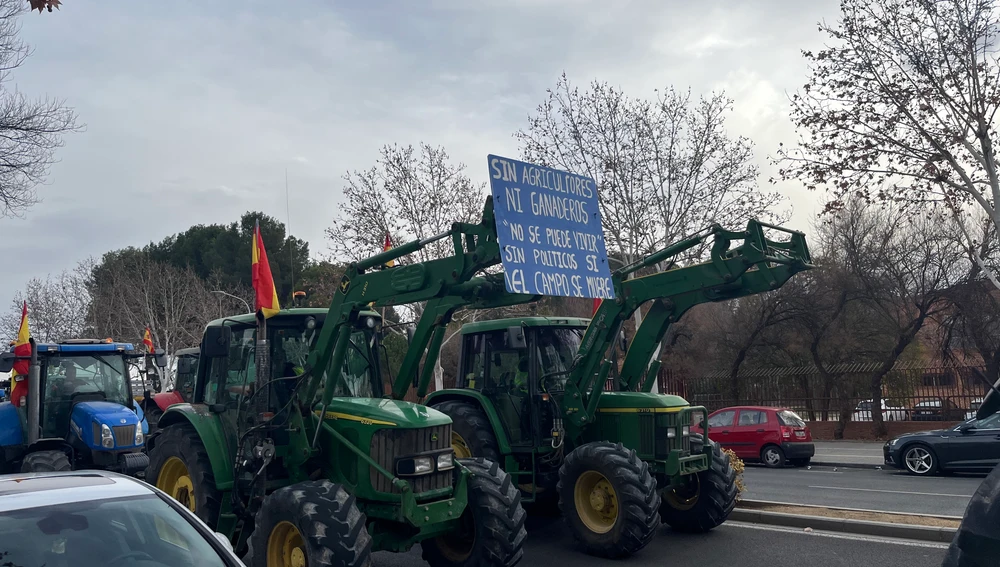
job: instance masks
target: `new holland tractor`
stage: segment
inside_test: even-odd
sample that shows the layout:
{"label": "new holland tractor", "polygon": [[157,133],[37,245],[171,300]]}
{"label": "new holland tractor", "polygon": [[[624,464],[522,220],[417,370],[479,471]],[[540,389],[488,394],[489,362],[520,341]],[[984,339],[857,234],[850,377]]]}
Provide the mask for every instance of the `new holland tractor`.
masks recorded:
{"label": "new holland tractor", "polygon": [[[32,347],[28,377],[28,393],[23,404],[16,408],[12,402],[0,402],[0,453],[3,457],[0,472],[31,472],[98,469],[134,474],[144,471],[148,461],[143,451],[144,437],[144,419],[141,408],[133,401],[129,376],[129,365],[143,355],[136,352],[132,344],[91,339],[75,339],[50,344],[31,341]],[[0,372],[10,372],[17,358],[11,350],[0,354]],[[166,364],[162,357],[157,357],[158,364]]]}
{"label": "new holland tractor", "polygon": [[[430,407],[384,397],[384,371],[379,361],[381,320],[370,306],[413,303],[441,296],[461,295],[485,258],[494,263],[500,257],[490,201],[479,224],[456,223],[450,231],[424,240],[411,242],[349,266],[328,310],[289,308],[267,319],[248,314],[213,321],[207,325],[200,347],[197,378],[192,402],[172,405],[159,417],[158,430],[147,442],[150,462],[145,479],[187,506],[214,529],[228,536],[250,566],[368,565],[372,550],[406,551],[419,542],[425,559],[434,567],[511,567],[520,561],[526,534],[520,492],[499,464],[481,458],[456,460],[452,447],[452,422],[448,416]],[[448,237],[456,250],[454,257],[385,269],[388,262]]]}
{"label": "new holland tractor", "polygon": [[[750,220],[745,231],[728,231],[716,226],[612,273],[616,299],[604,301],[592,319],[532,317],[477,322],[464,325],[456,389],[436,391],[425,398],[429,380],[415,380],[418,399],[453,418],[452,441],[457,457],[480,456],[501,463],[522,489],[524,501],[545,508],[557,502],[574,536],[588,553],[609,557],[627,556],[646,546],[662,521],[678,531],[705,532],[723,523],[735,506],[737,491],[729,457],[713,442],[706,443],[707,411],[676,396],[650,393],[660,365],[654,354],[669,326],[694,305],[733,299],[778,288],[796,273],[812,267],[803,234]],[[427,303],[399,376],[414,376],[423,346],[442,332],[456,310],[464,306],[477,307],[460,298],[446,297]],[[632,273],[664,263],[712,238],[710,261],[627,279]],[[477,301],[488,306],[530,301],[535,298],[507,294],[497,284],[478,293]],[[603,389],[615,363],[606,353],[619,340],[628,346],[612,393]],[[642,304],[649,302],[651,307],[630,343],[625,341],[621,325]],[[765,229],[783,232],[791,238],[780,242],[765,238]]]}

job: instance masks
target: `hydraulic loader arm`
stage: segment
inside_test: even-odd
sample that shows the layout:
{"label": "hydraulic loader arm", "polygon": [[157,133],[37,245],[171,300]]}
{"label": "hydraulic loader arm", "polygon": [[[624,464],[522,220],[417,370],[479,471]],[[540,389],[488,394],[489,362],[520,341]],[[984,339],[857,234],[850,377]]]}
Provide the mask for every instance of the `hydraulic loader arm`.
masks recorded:
{"label": "hydraulic loader arm", "polygon": [[[426,239],[408,242],[367,259],[349,265],[334,296],[324,324],[316,343],[311,350],[306,367],[310,382],[305,394],[305,403],[312,403],[326,374],[323,397],[324,408],[333,396],[354,324],[362,310],[373,304],[377,307],[427,301],[450,296],[461,297],[473,291],[479,286],[471,281],[477,273],[500,262],[500,250],[496,233],[492,197],[488,197],[484,206],[482,220],[479,224],[455,223],[449,231]],[[453,254],[448,257],[407,265],[384,268],[386,263],[419,250],[431,243],[449,237],[453,242]]]}
{"label": "hydraulic loader arm", "polygon": [[[616,338],[623,322],[643,303],[656,299],[632,340],[623,363],[620,380],[625,389],[632,390],[649,365],[652,355],[669,326],[691,307],[701,303],[721,301],[777,289],[796,273],[813,267],[803,233],[750,220],[745,231],[727,231],[716,225],[697,235],[667,247],[633,264],[617,270],[612,276],[617,299],[602,302],[585,333],[566,387],[563,406],[569,425],[580,428],[593,419],[611,363],[603,357],[608,347]],[[630,279],[625,278],[638,270],[660,264],[709,239],[714,238],[709,261]],[[792,235],[788,242],[777,242],[765,238],[765,227]],[[644,386],[651,386],[657,368],[650,368],[650,378]],[[731,248],[734,241],[743,241],[738,247]]]}

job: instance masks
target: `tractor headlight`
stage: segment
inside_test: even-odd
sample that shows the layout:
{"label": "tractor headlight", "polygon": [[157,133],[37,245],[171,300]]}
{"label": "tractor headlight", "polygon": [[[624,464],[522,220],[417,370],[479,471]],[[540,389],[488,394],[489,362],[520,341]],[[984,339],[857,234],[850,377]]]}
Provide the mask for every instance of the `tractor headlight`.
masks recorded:
{"label": "tractor headlight", "polygon": [[431,457],[416,457],[403,459],[397,462],[396,473],[400,476],[415,476],[427,474],[433,472],[434,462]]}
{"label": "tractor headlight", "polygon": [[136,431],[134,441],[134,445],[142,445],[144,441],[144,438],[141,426],[141,424],[136,426]]}
{"label": "tractor headlight", "polygon": [[105,424],[101,424],[101,443],[102,447],[110,449],[115,447],[114,438],[111,430],[109,426]]}
{"label": "tractor headlight", "polygon": [[669,427],[668,429],[667,427],[667,438],[670,439],[675,439],[677,436],[677,429],[673,427]]}
{"label": "tractor headlight", "polygon": [[446,470],[454,468],[454,462],[453,453],[446,453],[438,456],[437,459],[437,470]]}
{"label": "tractor headlight", "polygon": [[681,431],[681,435],[685,437],[690,435],[690,426],[684,425],[686,426],[683,426]]}

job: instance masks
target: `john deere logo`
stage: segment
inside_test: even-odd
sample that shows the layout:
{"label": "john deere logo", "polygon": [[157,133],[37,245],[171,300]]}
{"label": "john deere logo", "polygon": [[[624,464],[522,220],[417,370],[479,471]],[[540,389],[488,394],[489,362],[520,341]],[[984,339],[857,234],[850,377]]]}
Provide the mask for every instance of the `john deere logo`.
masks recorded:
{"label": "john deere logo", "polygon": [[346,294],[350,286],[350,280],[347,278],[343,278],[340,284],[340,289],[341,293]]}
{"label": "john deere logo", "polygon": [[439,438],[437,434],[435,433],[431,435],[431,441],[434,442],[438,441]]}

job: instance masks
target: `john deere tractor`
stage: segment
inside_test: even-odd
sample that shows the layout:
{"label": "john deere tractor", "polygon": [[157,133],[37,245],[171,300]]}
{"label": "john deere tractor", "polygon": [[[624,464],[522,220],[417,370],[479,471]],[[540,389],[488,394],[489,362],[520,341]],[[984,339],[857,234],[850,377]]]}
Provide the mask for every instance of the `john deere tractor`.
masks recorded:
{"label": "john deere tractor", "polygon": [[[250,566],[367,565],[373,550],[406,551],[419,542],[425,559],[434,567],[513,567],[521,558],[526,533],[520,493],[500,464],[481,458],[456,459],[452,447],[452,419],[433,408],[384,397],[384,372],[379,360],[381,320],[369,305],[410,303],[458,293],[479,268],[480,258],[499,258],[491,207],[487,206],[481,224],[456,224],[448,233],[402,245],[369,259],[350,265],[328,310],[289,308],[268,319],[250,314],[215,320],[207,325],[201,342],[193,400],[166,408],[148,444],[150,462],[146,479],[186,505],[216,530],[231,537],[235,548]],[[454,257],[385,269],[386,263],[442,238],[451,238],[457,252]]]}
{"label": "john deere tractor", "polygon": [[[676,396],[650,393],[660,363],[654,355],[669,325],[695,304],[728,300],[775,289],[798,272],[812,267],[803,234],[751,221],[744,231],[728,231],[716,226],[612,273],[616,299],[604,301],[592,319],[533,317],[476,322],[463,327],[457,388],[432,392],[425,403],[453,418],[452,443],[458,457],[480,456],[501,463],[522,489],[525,502],[542,509],[558,503],[573,534],[587,552],[600,556],[621,557],[635,553],[649,543],[661,521],[680,531],[705,532],[723,523],[735,506],[737,491],[729,458],[714,442],[707,442],[707,411]],[[532,302],[533,297],[509,295],[496,285],[463,298],[445,297],[428,303],[399,376],[417,376],[415,364],[424,345],[444,329],[457,308]],[[674,257],[711,239],[711,260],[686,267],[673,267]],[[651,306],[630,344],[623,338],[622,323],[647,301]],[[620,368],[606,354],[620,340],[628,351]],[[780,242],[765,238],[765,228],[786,233],[791,238]],[[631,274],[665,264],[672,268],[629,279]],[[617,392],[603,391],[614,366]],[[417,396],[424,399],[429,381],[417,380]]]}

